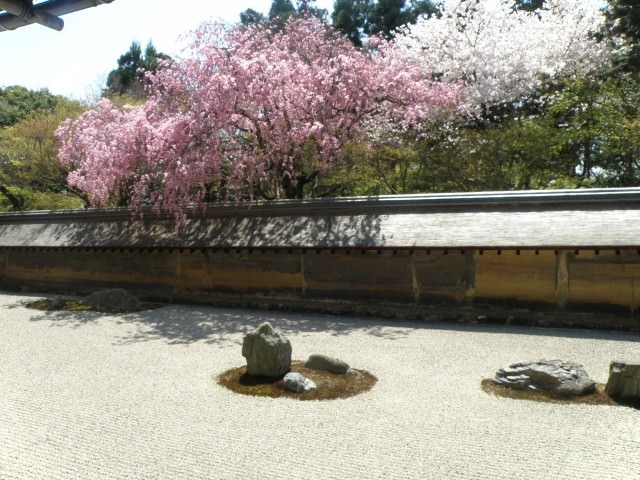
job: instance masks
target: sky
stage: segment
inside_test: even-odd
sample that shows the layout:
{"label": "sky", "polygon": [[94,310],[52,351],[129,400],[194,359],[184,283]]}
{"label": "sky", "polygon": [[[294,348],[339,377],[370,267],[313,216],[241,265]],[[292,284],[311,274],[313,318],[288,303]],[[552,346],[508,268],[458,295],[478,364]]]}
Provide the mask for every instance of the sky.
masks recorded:
{"label": "sky", "polygon": [[[111,3],[90,8],[63,16],[65,27],[59,32],[35,24],[10,31],[0,32],[0,86],[21,85],[31,89],[48,88],[52,93],[63,95],[78,100],[92,100],[98,96],[109,72],[117,67],[117,58],[127,51],[134,40],[140,42],[143,48],[151,40],[157,50],[175,57],[180,55],[185,44],[184,35],[205,21],[219,19],[231,23],[238,23],[240,12],[250,8],[267,14],[272,0],[115,0]],[[317,0],[316,5],[330,11],[334,0]]]}

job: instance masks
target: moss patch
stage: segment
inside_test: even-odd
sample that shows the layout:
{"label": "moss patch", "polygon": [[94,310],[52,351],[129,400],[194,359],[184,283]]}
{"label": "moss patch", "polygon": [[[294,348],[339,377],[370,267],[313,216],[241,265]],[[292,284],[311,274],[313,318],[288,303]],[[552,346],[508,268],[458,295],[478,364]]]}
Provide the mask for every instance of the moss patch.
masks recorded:
{"label": "moss patch", "polygon": [[152,304],[142,304],[141,308],[133,310],[129,310],[123,311],[100,306],[96,306],[96,307],[84,304],[83,302],[78,300],[54,298],[55,299],[41,299],[30,302],[25,307],[45,311],[91,311],[103,313],[128,313],[152,309],[161,307],[160,305]]}
{"label": "moss patch", "polygon": [[520,390],[512,389],[506,386],[497,384],[491,379],[482,379],[481,384],[482,390],[490,394],[502,397],[551,403],[570,404],[604,405],[617,406],[630,406],[636,408],[640,408],[640,404],[636,404],[615,399],[606,394],[604,384],[596,384],[596,388],[594,392],[590,394],[579,396],[569,396],[547,391],[539,390]]}
{"label": "moss patch", "polygon": [[256,376],[249,375],[246,371],[246,366],[233,368],[224,372],[217,377],[217,382],[232,391],[240,394],[276,398],[284,397],[302,400],[327,400],[351,397],[369,390],[376,384],[377,378],[369,372],[362,370],[354,370],[354,373],[336,374],[324,371],[307,369],[302,361],[292,361],[291,371],[299,373],[316,383],[317,388],[307,392],[301,393],[292,392],[284,388],[282,377],[276,378]]}

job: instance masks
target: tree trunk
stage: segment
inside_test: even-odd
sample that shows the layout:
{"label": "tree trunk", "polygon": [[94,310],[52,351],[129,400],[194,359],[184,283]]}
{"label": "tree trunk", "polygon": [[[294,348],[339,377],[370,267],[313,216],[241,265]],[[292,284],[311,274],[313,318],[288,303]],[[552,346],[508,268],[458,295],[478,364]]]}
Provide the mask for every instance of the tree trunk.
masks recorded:
{"label": "tree trunk", "polygon": [[11,211],[19,211],[23,209],[23,201],[18,197],[14,195],[8,190],[6,186],[0,184],[0,193],[4,195],[8,199],[11,204]]}

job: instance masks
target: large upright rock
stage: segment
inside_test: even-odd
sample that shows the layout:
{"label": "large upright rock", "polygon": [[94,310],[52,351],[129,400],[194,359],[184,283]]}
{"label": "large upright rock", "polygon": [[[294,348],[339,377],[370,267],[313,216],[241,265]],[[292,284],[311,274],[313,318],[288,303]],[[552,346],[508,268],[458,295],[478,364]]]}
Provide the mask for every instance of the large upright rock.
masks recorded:
{"label": "large upright rock", "polygon": [[501,369],[497,372],[493,381],[497,384],[503,385],[513,389],[522,390],[529,389],[549,391],[565,395],[584,395],[595,391],[595,383],[588,375],[582,365],[560,360],[541,360],[536,362],[525,362],[510,365],[508,369]]}
{"label": "large upright rock", "polygon": [[279,331],[275,329],[269,322],[265,322],[253,331],[245,336],[242,348],[242,355],[246,358],[247,364],[247,372],[251,375],[260,375],[270,377],[279,377],[290,371],[291,367],[291,360],[292,348],[288,339]]}
{"label": "large upright rock", "polygon": [[618,361],[612,361],[610,367],[608,381],[605,389],[605,393],[610,396],[621,399],[626,400],[640,401],[640,363],[636,363],[632,364]]}

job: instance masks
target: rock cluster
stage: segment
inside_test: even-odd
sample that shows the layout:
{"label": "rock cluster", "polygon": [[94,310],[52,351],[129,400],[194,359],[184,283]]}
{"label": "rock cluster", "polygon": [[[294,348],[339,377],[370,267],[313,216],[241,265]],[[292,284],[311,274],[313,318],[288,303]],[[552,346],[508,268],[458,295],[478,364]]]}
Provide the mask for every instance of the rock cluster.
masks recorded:
{"label": "rock cluster", "polygon": [[[268,377],[275,379],[282,378],[282,386],[287,390],[297,393],[303,393],[317,388],[316,383],[299,372],[291,372],[291,361],[292,349],[290,341],[278,330],[272,326],[269,322],[265,322],[245,336],[242,347],[242,354],[245,358],[247,363],[246,371],[249,375]],[[327,371],[334,374],[359,376],[359,372],[350,368],[348,364],[339,359],[321,354],[311,354],[305,364],[307,369]]]}
{"label": "rock cluster", "polygon": [[527,362],[512,364],[506,369],[501,369],[497,372],[493,381],[497,384],[520,390],[531,389],[544,390],[570,396],[584,395],[591,393],[595,390],[595,383],[588,375],[582,365],[576,363],[559,360],[542,360],[535,362]]}
{"label": "rock cluster", "polygon": [[273,377],[279,377],[290,371],[291,367],[291,360],[292,348],[289,340],[278,330],[273,327],[269,322],[265,322],[249,333],[245,336],[242,347],[242,355],[246,358],[247,364],[247,373],[250,375]]}
{"label": "rock cluster", "polygon": [[134,296],[122,288],[115,288],[111,289],[106,289],[95,292],[83,299],[82,303],[91,307],[107,309],[116,312],[125,312],[138,310],[142,308],[141,302]]}

